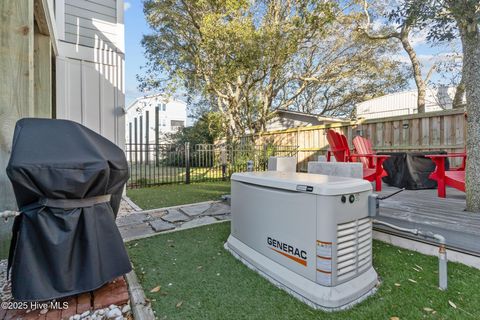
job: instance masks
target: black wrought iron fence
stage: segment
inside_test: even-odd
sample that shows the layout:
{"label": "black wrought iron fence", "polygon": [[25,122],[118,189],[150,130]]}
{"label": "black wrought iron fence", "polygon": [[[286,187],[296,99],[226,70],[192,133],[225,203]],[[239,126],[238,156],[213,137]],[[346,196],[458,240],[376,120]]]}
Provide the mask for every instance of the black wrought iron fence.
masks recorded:
{"label": "black wrought iron fence", "polygon": [[188,143],[182,144],[144,144],[126,143],[126,155],[129,163],[130,179],[126,188],[139,188],[172,183],[184,183],[223,180],[227,180],[235,172],[247,171],[247,165],[249,160],[253,161],[253,171],[259,171],[267,170],[268,158],[272,156],[297,156],[297,146],[278,146],[269,144],[263,145],[222,145],[204,144],[192,145]]}

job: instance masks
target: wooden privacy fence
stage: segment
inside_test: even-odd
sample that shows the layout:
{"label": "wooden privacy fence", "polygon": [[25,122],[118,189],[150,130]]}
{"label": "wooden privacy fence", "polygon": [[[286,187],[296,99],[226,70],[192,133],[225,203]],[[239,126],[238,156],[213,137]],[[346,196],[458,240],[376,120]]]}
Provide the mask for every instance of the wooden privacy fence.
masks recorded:
{"label": "wooden privacy fence", "polygon": [[[354,121],[347,123],[338,123],[266,132],[254,136],[255,144],[272,143],[276,145],[298,145],[298,170],[306,171],[308,162],[316,160],[318,155],[324,155],[329,147],[326,137],[326,130],[333,129],[346,135],[352,148],[352,140],[356,135],[360,135],[371,140],[375,150],[381,152],[410,151],[429,151],[444,150],[448,152],[464,152],[466,137],[466,121],[463,108],[462,110],[447,110],[422,114],[406,115],[386,118]],[[246,136],[240,139],[246,141],[252,137]],[[451,159],[454,165],[458,160]]]}

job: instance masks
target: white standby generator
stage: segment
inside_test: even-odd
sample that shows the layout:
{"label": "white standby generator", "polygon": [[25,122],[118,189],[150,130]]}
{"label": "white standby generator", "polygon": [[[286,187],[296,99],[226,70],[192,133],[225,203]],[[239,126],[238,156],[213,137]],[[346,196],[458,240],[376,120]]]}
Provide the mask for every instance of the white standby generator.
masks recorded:
{"label": "white standby generator", "polygon": [[372,192],[371,184],[365,180],[303,173],[269,171],[261,172],[236,173],[232,177],[232,216],[231,233],[225,246],[235,257],[276,285],[316,309],[332,311],[345,309],[362,300],[374,292],[378,283],[377,274],[372,265],[372,223],[368,215],[368,197]]}

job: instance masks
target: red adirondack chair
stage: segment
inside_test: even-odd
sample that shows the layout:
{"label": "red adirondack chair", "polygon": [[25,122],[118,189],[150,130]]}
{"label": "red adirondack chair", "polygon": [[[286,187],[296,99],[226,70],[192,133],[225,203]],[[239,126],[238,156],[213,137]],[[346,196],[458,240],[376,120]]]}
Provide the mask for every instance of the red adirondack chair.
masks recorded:
{"label": "red adirondack chair", "polygon": [[[465,192],[465,175],[466,153],[450,153],[452,154],[436,155],[425,155],[429,158],[434,162],[436,166],[435,171],[430,174],[429,178],[437,181],[438,187],[437,191],[438,197],[445,198],[446,196],[446,186],[449,186]],[[445,159],[451,157],[461,157],[463,158],[461,166],[447,171],[445,169]]]}
{"label": "red adirondack chair", "polygon": [[[390,156],[384,155],[377,155],[373,153],[373,151],[363,153],[351,153],[345,136],[330,129],[327,132],[327,139],[330,145],[330,149],[327,153],[327,161],[331,160],[331,154],[333,154],[337,162],[356,162],[357,158],[363,163],[363,176],[365,180],[371,181],[375,181],[376,191],[381,191],[382,186],[382,182],[381,178],[387,175],[383,168],[383,162]],[[367,140],[367,141],[371,148],[371,143]]]}
{"label": "red adirondack chair", "polygon": [[349,162],[350,154],[350,150],[346,138],[342,140],[342,135],[338,133],[333,130],[329,129],[327,132],[327,140],[329,144],[330,148],[327,152],[327,161],[330,162],[332,153],[337,162]]}

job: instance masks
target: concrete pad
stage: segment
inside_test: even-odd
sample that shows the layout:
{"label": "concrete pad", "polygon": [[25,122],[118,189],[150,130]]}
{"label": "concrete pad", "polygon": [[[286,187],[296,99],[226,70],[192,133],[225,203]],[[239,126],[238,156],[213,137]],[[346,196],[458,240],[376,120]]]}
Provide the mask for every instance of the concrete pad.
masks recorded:
{"label": "concrete pad", "polygon": [[182,224],[179,228],[180,229],[182,229],[206,225],[213,223],[217,221],[215,218],[207,216],[206,216],[195,219]]}
{"label": "concrete pad", "polygon": [[216,203],[212,204],[210,208],[202,214],[205,216],[213,216],[229,214],[231,211],[231,210],[230,206],[226,203],[220,202],[221,203]]}
{"label": "concrete pad", "polygon": [[210,203],[206,203],[202,204],[194,205],[182,207],[179,209],[189,216],[192,217],[198,216],[202,214],[211,207],[212,204]]}
{"label": "concrete pad", "polygon": [[161,219],[163,220],[171,223],[182,222],[190,220],[190,218],[186,215],[182,213],[179,209],[169,209],[167,215],[163,216],[162,217]]}
{"label": "concrete pad", "polygon": [[173,229],[175,228],[175,225],[171,223],[164,221],[160,219],[156,219],[158,220],[149,221],[150,226],[152,227],[155,232],[160,232]]}
{"label": "concrete pad", "polygon": [[308,173],[321,174],[333,176],[356,178],[363,179],[363,163],[357,163],[335,162],[337,163],[329,162],[308,162]]}

